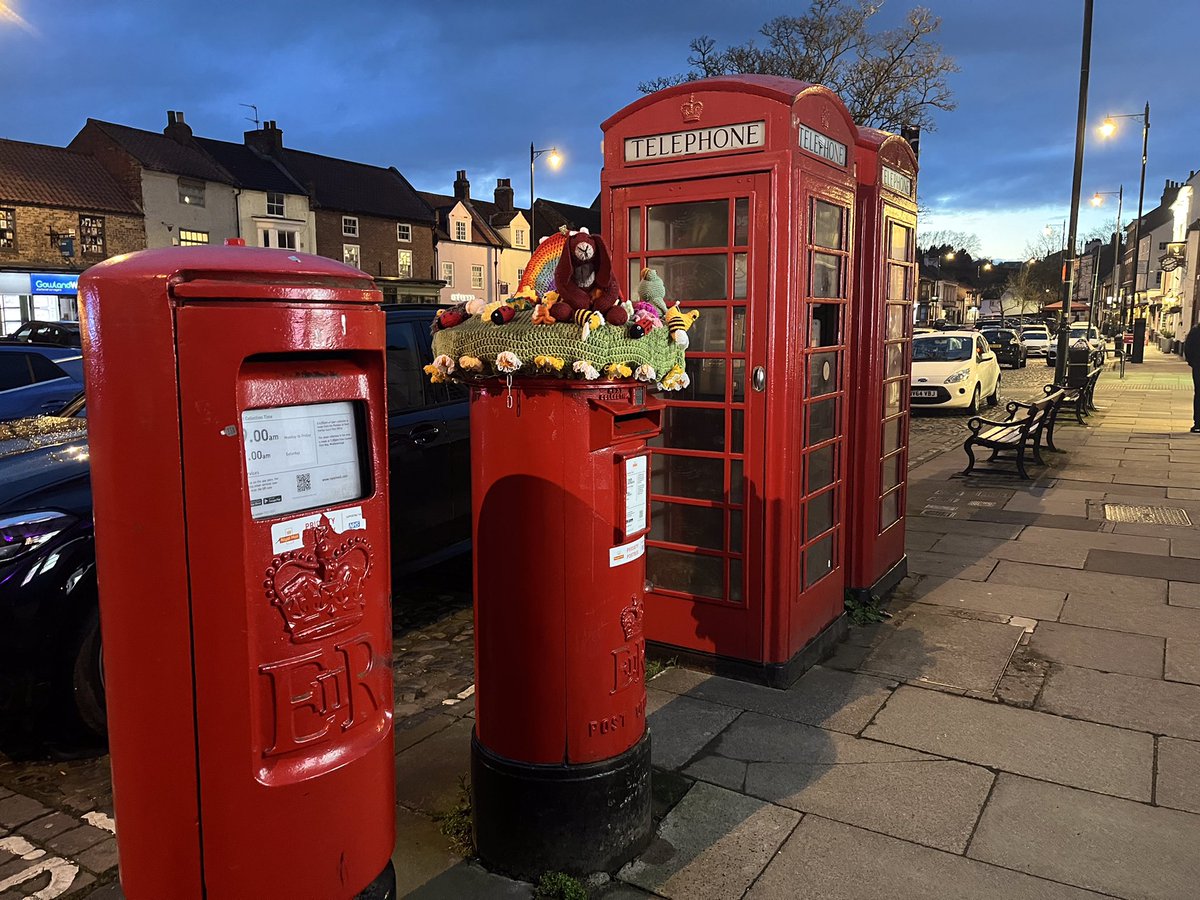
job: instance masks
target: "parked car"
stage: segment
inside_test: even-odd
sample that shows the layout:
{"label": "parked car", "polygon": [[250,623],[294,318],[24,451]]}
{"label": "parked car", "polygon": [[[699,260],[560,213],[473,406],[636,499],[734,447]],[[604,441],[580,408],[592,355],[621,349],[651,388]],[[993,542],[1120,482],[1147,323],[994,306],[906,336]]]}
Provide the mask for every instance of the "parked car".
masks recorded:
{"label": "parked car", "polygon": [[[8,701],[24,707],[41,699],[56,701],[99,737],[106,731],[85,398],[82,393],[55,414],[0,423],[0,712]],[[432,361],[429,332],[435,306],[387,307],[387,397],[393,576],[402,575],[464,552],[470,548],[471,516],[468,407],[465,387],[454,384],[431,385],[422,368]]]}
{"label": "parked car", "polygon": [[973,331],[951,331],[914,337],[912,347],[912,379],[910,391],[912,406],[963,408],[973,414],[979,411],[981,398],[986,398],[989,405],[997,405],[1000,385],[1000,369],[995,354],[981,334]]}
{"label": "parked car", "polygon": [[1012,368],[1022,368],[1026,366],[1028,353],[1020,332],[1014,329],[996,327],[984,329],[980,332],[988,343],[990,348],[996,355],[998,364],[1008,364]]}
{"label": "parked car", "polygon": [[[1106,353],[1106,342],[1096,326],[1089,326],[1085,323],[1070,324],[1068,339],[1068,348],[1080,340],[1086,340],[1092,355],[1097,364],[1103,364]],[[1047,351],[1047,366],[1054,366],[1056,362],[1058,339],[1056,335],[1050,339]]]}
{"label": "parked car", "polygon": [[83,388],[82,352],[76,348],[34,344],[0,344],[0,421],[46,413],[59,409]]}
{"label": "parked car", "polygon": [[1035,356],[1042,357],[1046,356],[1048,346],[1052,340],[1048,328],[1043,325],[1031,325],[1022,325],[1020,330],[1022,339],[1026,346],[1027,356]]}
{"label": "parked car", "polygon": [[51,322],[32,320],[20,326],[16,331],[4,338],[0,342],[36,343],[81,348],[81,335],[79,323],[67,321]]}

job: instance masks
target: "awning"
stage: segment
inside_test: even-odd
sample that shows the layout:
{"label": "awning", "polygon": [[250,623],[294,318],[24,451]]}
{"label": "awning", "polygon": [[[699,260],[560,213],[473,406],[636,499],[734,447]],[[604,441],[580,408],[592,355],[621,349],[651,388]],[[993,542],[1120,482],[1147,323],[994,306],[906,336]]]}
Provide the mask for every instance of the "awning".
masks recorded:
{"label": "awning", "polygon": [[[1089,304],[1081,302],[1072,302],[1071,307],[1071,312],[1082,312],[1090,310]],[[1060,311],[1063,303],[1059,301],[1054,303],[1045,304],[1044,311]]]}

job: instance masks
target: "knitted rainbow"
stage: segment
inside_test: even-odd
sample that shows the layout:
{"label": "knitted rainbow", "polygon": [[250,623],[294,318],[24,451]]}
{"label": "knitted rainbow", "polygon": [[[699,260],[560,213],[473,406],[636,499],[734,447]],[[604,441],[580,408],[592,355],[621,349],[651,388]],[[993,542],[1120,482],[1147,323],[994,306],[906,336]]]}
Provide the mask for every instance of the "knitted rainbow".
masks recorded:
{"label": "knitted rainbow", "polygon": [[554,290],[554,273],[567,237],[560,232],[552,235],[542,241],[532,254],[518,287],[518,291],[526,287],[531,287],[536,291],[539,298],[549,291]]}

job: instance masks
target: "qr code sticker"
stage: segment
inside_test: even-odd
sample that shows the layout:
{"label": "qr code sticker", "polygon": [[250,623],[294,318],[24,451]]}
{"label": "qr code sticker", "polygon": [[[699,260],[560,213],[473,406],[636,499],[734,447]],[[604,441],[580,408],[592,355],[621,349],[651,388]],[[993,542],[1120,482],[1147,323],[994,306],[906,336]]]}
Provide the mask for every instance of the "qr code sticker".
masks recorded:
{"label": "qr code sticker", "polygon": [[309,492],[311,489],[311,473],[304,472],[306,473],[298,473],[296,477],[296,489],[297,493]]}

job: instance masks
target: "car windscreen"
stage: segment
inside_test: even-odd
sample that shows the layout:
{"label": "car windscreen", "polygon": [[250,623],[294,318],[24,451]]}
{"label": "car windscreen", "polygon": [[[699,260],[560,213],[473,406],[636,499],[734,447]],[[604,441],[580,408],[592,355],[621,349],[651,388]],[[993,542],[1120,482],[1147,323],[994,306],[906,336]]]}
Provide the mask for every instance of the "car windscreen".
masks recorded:
{"label": "car windscreen", "polygon": [[924,361],[963,361],[971,359],[975,340],[971,337],[949,336],[916,337],[913,342],[912,358],[913,362]]}
{"label": "car windscreen", "polygon": [[1036,338],[1048,338],[1049,334],[1048,329],[1042,328],[1027,328],[1022,330],[1023,337],[1027,338],[1031,337]]}
{"label": "car windscreen", "polygon": [[982,333],[985,339],[991,344],[1007,344],[1012,342],[1014,338],[1014,332],[1006,330],[984,330]]}

